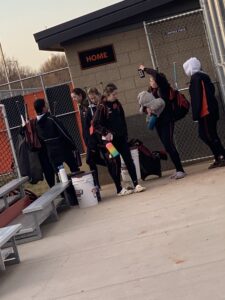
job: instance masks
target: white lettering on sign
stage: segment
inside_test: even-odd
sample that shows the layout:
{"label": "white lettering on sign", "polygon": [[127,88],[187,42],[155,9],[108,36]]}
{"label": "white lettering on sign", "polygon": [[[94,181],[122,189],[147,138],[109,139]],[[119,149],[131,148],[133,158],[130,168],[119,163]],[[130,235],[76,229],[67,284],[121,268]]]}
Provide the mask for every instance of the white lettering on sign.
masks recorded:
{"label": "white lettering on sign", "polygon": [[103,52],[101,53],[95,54],[87,56],[86,55],[86,60],[87,62],[91,62],[101,60],[108,58],[108,56],[107,52]]}
{"label": "white lettering on sign", "polygon": [[165,33],[165,35],[170,35],[182,32],[186,31],[186,29],[184,26],[183,28],[179,28]]}

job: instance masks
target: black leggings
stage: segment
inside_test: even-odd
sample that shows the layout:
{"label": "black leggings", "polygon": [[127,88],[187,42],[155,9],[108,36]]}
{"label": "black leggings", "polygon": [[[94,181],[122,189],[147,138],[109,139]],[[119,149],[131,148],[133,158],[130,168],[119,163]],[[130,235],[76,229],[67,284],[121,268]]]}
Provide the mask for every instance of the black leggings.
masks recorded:
{"label": "black leggings", "polygon": [[48,156],[47,151],[44,145],[42,145],[42,147],[39,152],[39,157],[43,172],[46,180],[49,186],[49,187],[53,187],[55,184],[55,172],[50,161]]}
{"label": "black leggings", "polygon": [[[106,166],[105,157],[104,159],[104,155],[96,146],[96,149],[92,149],[89,147],[87,147],[87,154],[86,163],[88,164],[91,171],[94,171],[93,175],[94,183],[96,186],[100,187],[98,172],[98,170],[97,165]],[[102,154],[103,157],[101,157],[101,152]]]}
{"label": "black leggings", "polygon": [[64,151],[64,158],[59,159],[52,156],[50,152],[49,154],[49,158],[53,167],[54,170],[57,175],[58,173],[58,167],[64,163],[65,162],[69,167],[71,172],[73,173],[81,170],[79,168],[77,165],[77,164],[73,151],[70,149],[65,148]]}
{"label": "black leggings", "polygon": [[[126,165],[128,171],[133,183],[134,187],[138,184],[138,183],[135,166],[133,161],[129,147],[129,146],[125,137],[121,137],[119,138],[115,138],[112,142],[112,143],[118,151],[122,157]],[[121,163],[120,156],[115,157],[117,158],[106,158],[106,163],[110,174],[115,184],[118,193],[120,192],[122,188],[121,181]]]}
{"label": "black leggings", "polygon": [[199,132],[199,136],[202,141],[210,148],[215,158],[215,160],[218,160],[221,155],[225,158],[225,150],[218,135],[217,130],[217,120],[212,117],[210,116],[212,115],[208,115],[208,116],[201,118],[198,123],[199,125],[199,129],[198,127]]}
{"label": "black leggings", "polygon": [[170,157],[172,161],[175,166],[177,172],[182,171],[180,172],[184,172],[180,158],[179,154],[174,143],[174,137],[173,139],[174,129],[174,123],[172,120],[171,122],[160,124],[156,126],[157,132],[161,141]]}

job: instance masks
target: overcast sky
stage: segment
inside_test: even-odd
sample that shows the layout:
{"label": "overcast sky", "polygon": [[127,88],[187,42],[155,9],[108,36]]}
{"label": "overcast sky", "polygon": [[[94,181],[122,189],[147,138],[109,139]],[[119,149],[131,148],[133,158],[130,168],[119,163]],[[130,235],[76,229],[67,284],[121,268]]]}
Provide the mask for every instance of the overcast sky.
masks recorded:
{"label": "overcast sky", "polygon": [[39,68],[41,64],[48,58],[51,52],[44,51],[40,51],[37,44],[34,39],[33,34],[35,33],[62,23],[110,5],[121,1],[115,0],[1,0],[0,15],[0,42],[2,46],[4,54],[8,57],[18,60],[19,64],[25,66],[29,66],[34,69]]}

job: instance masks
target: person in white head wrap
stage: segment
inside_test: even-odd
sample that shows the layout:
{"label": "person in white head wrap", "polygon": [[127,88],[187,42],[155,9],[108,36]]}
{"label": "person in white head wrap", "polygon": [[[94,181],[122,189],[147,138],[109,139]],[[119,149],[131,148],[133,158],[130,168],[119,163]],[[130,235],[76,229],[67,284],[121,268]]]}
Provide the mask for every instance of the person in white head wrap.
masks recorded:
{"label": "person in white head wrap", "polygon": [[188,77],[190,77],[189,91],[191,99],[192,112],[193,120],[198,122],[198,126],[199,136],[202,141],[210,148],[214,156],[215,160],[209,167],[209,169],[225,166],[225,150],[221,142],[217,132],[217,123],[219,119],[219,109],[217,100],[215,96],[215,88],[208,74],[207,74],[201,70],[201,64],[199,60],[195,57],[190,57],[183,65],[184,71]]}

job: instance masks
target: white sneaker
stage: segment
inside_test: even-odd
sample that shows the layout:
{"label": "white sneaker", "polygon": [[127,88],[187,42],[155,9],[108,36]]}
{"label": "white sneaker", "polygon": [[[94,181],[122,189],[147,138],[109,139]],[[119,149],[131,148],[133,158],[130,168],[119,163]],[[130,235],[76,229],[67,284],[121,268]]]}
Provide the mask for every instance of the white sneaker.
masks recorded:
{"label": "white sneaker", "polygon": [[146,188],[140,185],[136,185],[133,191],[135,192],[133,193],[138,193],[142,192],[146,190]]}
{"label": "white sneaker", "polygon": [[185,177],[187,174],[185,172],[179,171],[177,172],[171,176],[169,177],[172,179],[177,179],[175,180],[180,179],[181,179]]}
{"label": "white sneaker", "polygon": [[123,189],[118,193],[117,192],[117,196],[125,196],[133,193],[133,190],[129,190],[125,188],[121,188]]}

